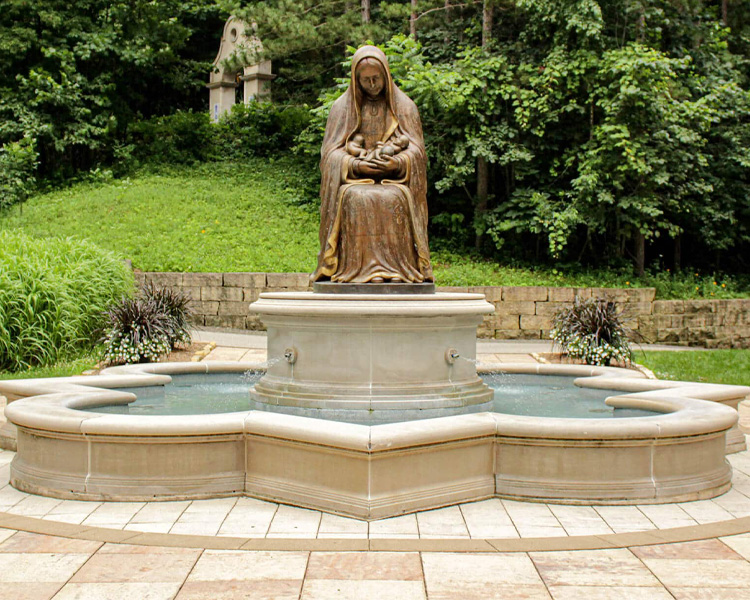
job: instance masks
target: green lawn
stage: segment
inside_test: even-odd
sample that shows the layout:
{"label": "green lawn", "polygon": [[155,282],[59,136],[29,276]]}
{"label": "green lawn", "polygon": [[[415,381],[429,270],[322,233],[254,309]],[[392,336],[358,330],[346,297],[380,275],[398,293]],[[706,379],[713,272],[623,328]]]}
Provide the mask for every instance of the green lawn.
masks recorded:
{"label": "green lawn", "polygon": [[36,367],[26,370],[12,373],[4,371],[0,371],[0,380],[60,377],[79,375],[85,370],[92,369],[97,365],[98,360],[92,356],[86,356],[73,360],[61,362],[45,367]]}
{"label": "green lawn", "polygon": [[[132,260],[133,267],[146,271],[218,272],[229,271],[310,272],[314,269],[318,247],[318,208],[296,202],[301,194],[294,157],[277,160],[259,159],[238,163],[213,163],[181,167],[165,167],[120,180],[78,184],[65,189],[32,197],[21,208],[15,207],[0,217],[0,228],[19,229],[33,236],[71,236],[87,239]],[[658,298],[724,298],[750,295],[750,283],[729,278],[718,279],[708,274],[687,273],[676,277],[666,271],[638,280],[626,271],[510,267],[469,256],[439,250],[432,253],[437,283],[445,286],[520,285],[603,287],[656,287]],[[446,245],[433,240],[433,248]]]}
{"label": "green lawn", "polygon": [[712,350],[708,351],[658,351],[636,352],[635,361],[642,364],[654,372],[659,379],[664,379],[729,384],[750,386],[750,350]]}

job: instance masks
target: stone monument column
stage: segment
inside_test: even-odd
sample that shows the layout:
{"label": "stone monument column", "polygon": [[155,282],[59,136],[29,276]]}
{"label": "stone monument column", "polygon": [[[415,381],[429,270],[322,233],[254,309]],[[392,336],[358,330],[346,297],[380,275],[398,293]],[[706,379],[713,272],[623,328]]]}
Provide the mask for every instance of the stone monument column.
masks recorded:
{"label": "stone monument column", "polygon": [[243,54],[254,55],[262,50],[262,45],[259,39],[255,37],[245,23],[234,17],[230,17],[225,24],[218,53],[214,61],[208,85],[209,93],[209,108],[212,121],[217,122],[224,113],[230,110],[235,103],[237,89],[242,81],[244,101],[245,105],[252,101],[270,101],[270,82],[274,77],[271,72],[272,62],[268,60],[253,64],[236,66],[238,57],[241,63]]}

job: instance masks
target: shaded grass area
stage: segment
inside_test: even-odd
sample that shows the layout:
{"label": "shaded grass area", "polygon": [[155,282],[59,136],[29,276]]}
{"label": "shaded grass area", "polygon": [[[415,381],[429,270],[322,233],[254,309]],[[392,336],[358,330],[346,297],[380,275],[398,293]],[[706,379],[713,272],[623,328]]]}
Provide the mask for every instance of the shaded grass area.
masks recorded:
{"label": "shaded grass area", "polygon": [[[78,184],[69,188],[33,197],[22,207],[0,216],[0,229],[21,230],[36,237],[65,236],[84,238],[131,259],[135,268],[147,271],[214,272],[236,271],[313,272],[318,250],[318,207],[298,203],[305,187],[298,174],[300,167],[293,156],[275,160],[254,159],[239,163],[211,163],[146,171],[127,179]],[[629,270],[582,270],[579,265],[524,267],[503,265],[471,255],[440,249],[451,245],[435,238],[432,242],[434,270],[438,286],[500,286],[657,287],[657,298],[724,298],[750,296],[750,280],[688,272],[676,276],[666,271],[635,279]]]}
{"label": "shaded grass area", "polygon": [[24,379],[73,376],[82,374],[82,372],[97,367],[98,359],[91,355],[87,355],[72,360],[59,362],[49,366],[32,368],[15,372],[0,371],[0,380]]}
{"label": "shaded grass area", "polygon": [[653,371],[659,379],[665,379],[739,385],[750,386],[750,350],[736,349],[738,350],[684,351],[636,351],[635,360]]}

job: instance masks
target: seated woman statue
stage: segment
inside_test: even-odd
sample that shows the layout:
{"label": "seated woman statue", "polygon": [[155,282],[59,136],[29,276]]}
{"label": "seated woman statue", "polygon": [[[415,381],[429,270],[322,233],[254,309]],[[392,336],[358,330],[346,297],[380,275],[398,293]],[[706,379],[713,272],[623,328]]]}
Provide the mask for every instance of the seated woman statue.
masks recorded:
{"label": "seated woman statue", "polygon": [[385,54],[375,46],[363,46],[353,56],[350,87],[333,105],[328,118],[321,153],[321,198],[320,249],[317,268],[311,280],[349,283],[433,282],[427,238],[426,159],[421,123],[416,105],[393,83]]}

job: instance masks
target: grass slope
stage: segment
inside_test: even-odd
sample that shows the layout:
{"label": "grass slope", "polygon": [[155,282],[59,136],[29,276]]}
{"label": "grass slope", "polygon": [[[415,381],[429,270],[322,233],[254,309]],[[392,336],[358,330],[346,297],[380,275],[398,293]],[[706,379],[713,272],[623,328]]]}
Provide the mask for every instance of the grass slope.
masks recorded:
{"label": "grass slope", "polygon": [[134,267],[147,271],[262,271],[279,272],[312,270],[317,252],[317,214],[308,208],[293,205],[294,189],[285,184],[293,167],[288,163],[271,164],[267,161],[255,161],[242,165],[219,163],[172,169],[104,184],[80,184],[67,189],[31,198],[23,207],[0,221],[0,228],[19,228],[36,236],[71,236],[84,238],[132,260]]}
{"label": "grass slope", "polygon": [[650,369],[660,379],[665,379],[739,385],[750,386],[750,350],[714,350],[710,351],[656,351],[636,352],[635,360]]}

